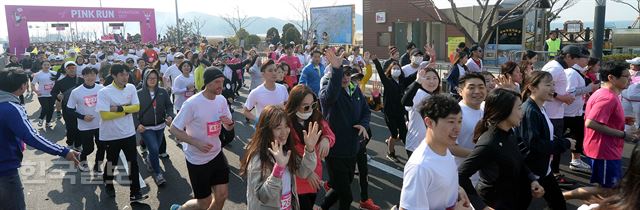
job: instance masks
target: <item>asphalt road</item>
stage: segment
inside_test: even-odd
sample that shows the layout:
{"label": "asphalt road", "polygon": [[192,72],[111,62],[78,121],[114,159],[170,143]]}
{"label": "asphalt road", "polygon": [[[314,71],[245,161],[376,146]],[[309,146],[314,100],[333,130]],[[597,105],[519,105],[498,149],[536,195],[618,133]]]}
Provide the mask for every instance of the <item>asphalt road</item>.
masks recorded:
{"label": "asphalt road", "polygon": [[[115,199],[107,196],[101,183],[101,176],[95,176],[90,173],[81,173],[62,158],[49,155],[29,147],[24,153],[23,165],[20,170],[24,188],[27,209],[55,210],[60,209],[76,210],[81,209],[160,209],[167,210],[172,204],[185,202],[192,197],[192,191],[189,182],[185,159],[183,153],[175,144],[167,130],[168,144],[167,151],[170,157],[166,159],[161,159],[161,166],[165,172],[167,182],[165,186],[158,188],[139,155],[138,162],[140,166],[140,172],[147,186],[144,190],[151,197],[140,204],[130,204],[128,198],[129,190],[127,185],[116,185],[117,195]],[[382,114],[378,112],[372,112],[371,127],[373,134],[372,140],[368,146],[368,153],[371,157],[369,164],[369,196],[384,209],[389,209],[398,202],[402,185],[402,177],[403,164],[407,158],[402,145],[396,145],[396,151],[401,163],[395,163],[385,159],[386,147],[384,140],[389,136]],[[224,151],[230,165],[231,170],[229,188],[229,196],[224,209],[246,209],[246,182],[238,175],[239,169],[239,159],[243,154],[243,149],[255,129],[247,124],[244,117],[240,114],[241,104],[237,102],[232,106],[236,111],[233,115],[236,125],[236,139]],[[38,131],[48,139],[59,144],[65,145],[65,129],[62,120],[57,120],[51,129],[37,127]],[[568,170],[568,155],[564,155],[561,168],[566,176],[577,181],[577,186],[585,186],[588,181],[589,175]],[[39,113],[39,105],[36,98],[27,98],[27,108],[30,119],[35,120]],[[360,200],[359,181],[357,175],[352,186],[354,200]],[[530,209],[545,209],[544,201],[535,200]],[[631,144],[625,145],[624,159],[626,167],[630,155]],[[237,101],[244,101],[248,91],[243,88]],[[576,209],[578,201],[572,201],[568,204],[569,209]],[[90,166],[94,161],[95,153],[89,156]],[[358,208],[357,202],[352,202],[352,208]],[[321,202],[322,194],[317,198],[317,203]],[[123,169],[119,171],[122,175],[126,174]],[[32,125],[37,126],[34,121]]]}

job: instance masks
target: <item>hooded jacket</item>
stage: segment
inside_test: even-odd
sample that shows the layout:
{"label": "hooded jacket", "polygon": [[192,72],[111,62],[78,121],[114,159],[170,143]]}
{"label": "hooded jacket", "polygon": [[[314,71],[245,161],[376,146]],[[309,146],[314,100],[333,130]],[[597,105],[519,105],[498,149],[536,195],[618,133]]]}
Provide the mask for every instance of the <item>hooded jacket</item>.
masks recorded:
{"label": "hooded jacket", "polygon": [[27,113],[23,106],[21,106],[18,96],[4,91],[0,91],[0,114],[4,118],[0,122],[0,177],[4,176],[17,175],[23,156],[22,152],[25,148],[24,143],[28,145],[52,155],[66,156],[69,151],[69,149],[49,141],[39,134],[31,125],[28,119]]}
{"label": "hooded jacket", "polygon": [[143,76],[142,85],[141,89],[137,93],[140,104],[140,112],[134,115],[134,120],[136,128],[140,124],[144,126],[154,126],[159,125],[165,123],[165,118],[168,116],[175,117],[173,110],[173,105],[171,101],[170,97],[166,90],[158,87],[158,82],[156,82],[156,87],[154,91],[155,97],[155,103],[153,103],[154,99],[151,97],[150,90],[147,84],[149,74],[153,72],[157,74],[159,79],[159,73],[155,70],[150,70],[145,72]]}

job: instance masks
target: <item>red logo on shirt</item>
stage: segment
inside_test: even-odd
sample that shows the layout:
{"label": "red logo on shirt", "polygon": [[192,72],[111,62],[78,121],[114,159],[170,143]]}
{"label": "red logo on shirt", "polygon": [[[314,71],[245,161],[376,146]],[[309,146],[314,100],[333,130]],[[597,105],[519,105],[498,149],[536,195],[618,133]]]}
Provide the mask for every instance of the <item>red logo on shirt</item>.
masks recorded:
{"label": "red logo on shirt", "polygon": [[83,97],[84,105],[88,107],[94,107],[96,105],[97,101],[97,95],[91,95]]}
{"label": "red logo on shirt", "polygon": [[44,84],[44,90],[47,91],[51,91],[54,85],[55,84]]}

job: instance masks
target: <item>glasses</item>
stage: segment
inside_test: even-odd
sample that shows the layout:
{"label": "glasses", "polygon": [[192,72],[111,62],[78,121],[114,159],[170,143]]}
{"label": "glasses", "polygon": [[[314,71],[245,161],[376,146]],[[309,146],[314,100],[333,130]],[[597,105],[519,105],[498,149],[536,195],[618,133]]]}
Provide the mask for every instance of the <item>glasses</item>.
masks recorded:
{"label": "glasses", "polygon": [[311,109],[315,109],[313,110],[317,109],[317,105],[318,105],[317,101],[315,102],[312,103],[312,104],[301,107],[303,108],[303,111],[307,112],[311,110]]}

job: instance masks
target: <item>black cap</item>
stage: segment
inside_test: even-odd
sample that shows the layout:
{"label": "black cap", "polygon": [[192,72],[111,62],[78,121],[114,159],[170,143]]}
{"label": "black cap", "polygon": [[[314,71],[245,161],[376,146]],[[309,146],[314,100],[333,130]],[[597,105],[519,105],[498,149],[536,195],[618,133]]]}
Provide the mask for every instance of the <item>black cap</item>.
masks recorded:
{"label": "black cap", "polygon": [[[212,81],[218,78],[224,77],[224,75],[220,69],[212,66],[205,69],[203,74],[204,86],[205,86]],[[201,88],[204,89],[204,87]]]}
{"label": "black cap", "polygon": [[415,50],[410,54],[413,56],[419,56],[417,55],[423,56],[424,54],[419,50]]}
{"label": "black cap", "polygon": [[569,55],[576,56],[582,58],[588,58],[590,54],[584,53],[589,51],[584,48],[584,47],[576,45],[568,45],[564,47],[563,47],[561,51],[561,53],[565,55]]}
{"label": "black cap", "polygon": [[135,62],[133,58],[127,58],[126,60],[127,64],[129,62]]}
{"label": "black cap", "polygon": [[475,45],[470,48],[470,52],[477,51],[478,50],[482,50],[482,48],[480,46],[476,45]]}

